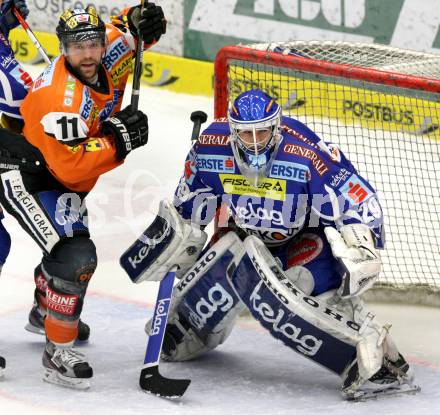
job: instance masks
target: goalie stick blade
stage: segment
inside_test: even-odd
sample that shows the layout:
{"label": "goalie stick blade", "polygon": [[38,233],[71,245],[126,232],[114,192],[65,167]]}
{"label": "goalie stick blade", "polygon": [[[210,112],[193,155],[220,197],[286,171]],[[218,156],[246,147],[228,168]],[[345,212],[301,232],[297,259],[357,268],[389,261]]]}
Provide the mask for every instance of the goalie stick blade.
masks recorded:
{"label": "goalie stick blade", "polygon": [[354,402],[359,402],[378,399],[400,395],[412,395],[417,393],[421,391],[420,385],[413,385],[405,384],[397,388],[391,389],[387,389],[380,391],[372,392],[374,391],[366,391],[364,392],[360,391],[350,396],[344,396],[347,401]]}
{"label": "goalie stick blade", "polygon": [[186,391],[191,381],[186,379],[171,379],[163,377],[159,372],[158,365],[145,368],[142,369],[139,382],[141,389],[147,392],[160,397],[172,399],[175,398],[180,398]]}

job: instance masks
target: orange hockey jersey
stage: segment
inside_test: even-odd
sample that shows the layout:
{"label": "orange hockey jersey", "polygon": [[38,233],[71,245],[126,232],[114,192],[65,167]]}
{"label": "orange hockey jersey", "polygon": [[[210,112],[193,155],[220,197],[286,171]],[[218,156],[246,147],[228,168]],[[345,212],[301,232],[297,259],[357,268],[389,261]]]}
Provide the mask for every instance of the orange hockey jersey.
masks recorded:
{"label": "orange hockey jersey", "polygon": [[107,24],[108,47],[103,62],[109,87],[108,93],[100,93],[85,85],[66,69],[64,56],[57,57],[36,80],[20,108],[25,124],[23,133],[28,141],[40,150],[44,157],[48,168],[58,181],[71,190],[78,192],[87,192],[92,189],[100,175],[118,166],[121,162],[117,161],[112,138],[103,136],[101,132],[102,122],[121,109],[122,99],[135,47],[135,40],[129,32],[124,33],[113,25]]}

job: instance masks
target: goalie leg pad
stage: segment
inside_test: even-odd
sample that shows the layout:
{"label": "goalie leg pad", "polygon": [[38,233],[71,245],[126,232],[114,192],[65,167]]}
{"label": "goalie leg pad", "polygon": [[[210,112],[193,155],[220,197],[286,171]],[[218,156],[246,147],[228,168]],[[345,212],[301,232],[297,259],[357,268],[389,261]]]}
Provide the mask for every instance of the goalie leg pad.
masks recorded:
{"label": "goalie leg pad", "polygon": [[[310,307],[314,307],[314,300],[304,295],[284,276],[286,285],[296,292],[291,292],[279,282],[275,273],[282,273],[281,269],[275,261],[269,251],[255,238],[251,236],[244,241],[245,246],[241,258],[237,257],[228,275],[238,295],[248,308],[254,318],[276,338],[295,351],[319,363],[336,373],[342,374],[345,368],[356,356],[356,349],[354,345],[334,338],[314,323],[313,319],[307,318],[307,313],[302,311],[307,305],[301,305],[299,301],[310,301]],[[256,242],[262,249],[256,251],[251,242]],[[298,302],[296,296],[301,297]],[[339,351],[335,357],[335,350]]]}
{"label": "goalie leg pad", "polygon": [[172,361],[181,361],[193,359],[223,343],[229,335],[239,314],[245,307],[241,302],[230,285],[226,277],[226,270],[242,243],[235,233],[230,232],[210,248],[184,276],[175,287],[164,341],[162,359]]}
{"label": "goalie leg pad", "polygon": [[[250,236],[244,241],[242,253],[238,254],[228,272],[228,276],[237,293],[255,318],[275,337],[279,339],[289,347],[341,376],[357,357],[361,349],[362,358],[366,354],[368,358],[360,359],[359,366],[362,378],[366,380],[380,369],[382,362],[382,357],[370,359],[371,355],[382,345],[386,333],[383,328],[373,321],[374,317],[370,312],[363,320],[354,319],[353,315],[337,309],[322,299],[305,295],[296,285],[289,280],[277,262],[262,242],[254,236]],[[364,360],[368,363],[362,364]]]}

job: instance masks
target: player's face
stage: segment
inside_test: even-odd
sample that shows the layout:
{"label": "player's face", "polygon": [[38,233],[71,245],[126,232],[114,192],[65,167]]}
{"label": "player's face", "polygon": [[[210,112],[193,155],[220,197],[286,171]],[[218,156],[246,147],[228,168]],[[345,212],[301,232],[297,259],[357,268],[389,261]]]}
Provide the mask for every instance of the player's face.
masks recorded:
{"label": "player's face", "polygon": [[261,129],[255,129],[255,131],[251,130],[242,130],[238,132],[238,136],[240,140],[245,146],[247,148],[251,150],[255,149],[255,145],[258,150],[265,148],[269,141],[272,135],[272,130],[269,128],[263,128]]}
{"label": "player's face", "polygon": [[105,49],[105,47],[100,40],[90,40],[86,41],[69,43],[66,48],[66,58],[69,63],[81,76],[85,81],[93,81],[95,78],[99,68]]}

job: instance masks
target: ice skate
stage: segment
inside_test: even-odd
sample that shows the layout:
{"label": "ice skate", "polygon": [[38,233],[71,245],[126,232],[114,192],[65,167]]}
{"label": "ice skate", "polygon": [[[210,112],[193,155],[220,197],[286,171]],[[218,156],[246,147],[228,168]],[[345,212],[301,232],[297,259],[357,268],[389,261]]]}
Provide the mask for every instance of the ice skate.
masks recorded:
{"label": "ice skate", "polygon": [[[369,379],[361,385],[358,389],[352,388],[356,380],[349,385],[345,383],[342,390],[344,396],[347,400],[358,401],[368,400],[393,395],[415,393],[420,391],[420,386],[413,384],[414,378],[412,369],[400,353],[398,360],[393,362],[386,358],[382,367]],[[353,373],[357,372],[357,363],[352,368]]]}
{"label": "ice skate", "polygon": [[93,371],[86,360],[84,355],[71,347],[60,347],[55,345],[51,342],[47,341],[42,361],[45,368],[45,372],[43,378],[44,381],[58,385],[81,390],[87,389],[91,386],[89,380],[93,375]]}

